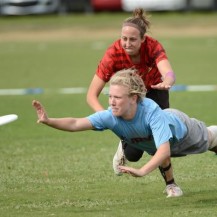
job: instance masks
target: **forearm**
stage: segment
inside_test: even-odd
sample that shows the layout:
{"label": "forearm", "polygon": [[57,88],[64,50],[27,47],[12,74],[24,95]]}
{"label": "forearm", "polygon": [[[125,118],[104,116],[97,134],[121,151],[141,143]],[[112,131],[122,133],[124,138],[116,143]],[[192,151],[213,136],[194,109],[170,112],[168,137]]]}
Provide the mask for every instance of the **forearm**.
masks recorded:
{"label": "forearm", "polygon": [[104,110],[104,108],[100,103],[98,98],[104,87],[106,83],[99,77],[95,74],[93,79],[90,85],[88,90],[86,99],[89,106],[96,112],[96,111],[100,111]]}
{"label": "forearm", "polygon": [[32,104],[36,111],[38,118],[37,123],[42,123],[53,128],[60,130],[73,132],[76,131],[81,131],[94,129],[91,123],[88,119],[89,118],[75,118],[71,117],[61,118],[49,118],[44,108],[40,102],[36,100],[33,100]]}
{"label": "forearm", "polygon": [[142,176],[144,176],[150,173],[156,169],[160,166],[167,160],[169,156],[169,152],[165,150],[166,151],[159,151],[162,153],[158,153],[158,150],[156,153],[150,160],[150,161],[145,164],[140,170],[141,170]]}
{"label": "forearm", "polygon": [[165,59],[165,60],[160,61],[157,65],[159,71],[161,75],[162,80],[163,81],[159,83],[151,86],[153,89],[166,90],[170,89],[175,83],[176,78],[172,68],[168,60]]}
{"label": "forearm", "polygon": [[44,122],[42,123],[50,127],[60,130],[73,132],[74,131],[78,131],[75,126],[76,126],[76,119],[74,118],[48,118],[46,122]]}
{"label": "forearm", "polygon": [[94,112],[100,111],[104,110],[104,108],[100,103],[98,99],[98,97],[92,96],[88,96],[87,94],[87,102],[90,107],[91,107]]}
{"label": "forearm", "polygon": [[173,71],[168,71],[163,78],[163,83],[167,85],[172,86],[175,84],[176,79],[175,75]]}
{"label": "forearm", "polygon": [[167,143],[162,144],[159,148],[155,154],[144,166],[139,169],[136,169],[131,167],[123,166],[119,166],[119,168],[123,173],[127,173],[133,175],[131,176],[140,177],[147,175],[151,172],[157,168],[161,165],[162,165],[165,160],[170,157],[170,147],[169,142],[165,142]]}

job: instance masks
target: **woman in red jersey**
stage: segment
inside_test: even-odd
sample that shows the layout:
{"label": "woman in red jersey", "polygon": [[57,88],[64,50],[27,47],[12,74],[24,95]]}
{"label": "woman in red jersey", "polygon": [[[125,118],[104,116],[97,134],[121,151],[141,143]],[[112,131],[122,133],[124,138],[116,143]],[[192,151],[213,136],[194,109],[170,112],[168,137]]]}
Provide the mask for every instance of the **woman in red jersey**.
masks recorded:
{"label": "woman in red jersey", "polygon": [[[135,9],[133,16],[126,19],[123,23],[121,33],[121,38],[114,42],[106,51],[98,66],[97,70],[89,87],[87,95],[87,102],[94,111],[104,110],[98,98],[103,89],[114,73],[120,70],[130,68],[135,68],[143,80],[147,89],[147,93],[146,97],[153,99],[162,109],[169,108],[169,90],[175,82],[175,75],[162,45],[156,40],[146,34],[150,24],[145,13],[142,9]],[[124,165],[127,161],[136,162],[142,157],[143,152],[128,146],[120,142],[116,153],[113,160],[113,167],[114,171],[117,175],[121,175],[121,171],[119,169],[119,165]],[[174,196],[181,196],[182,192],[179,186],[176,185],[173,176],[171,162],[169,157],[159,168],[163,177],[164,177],[166,184],[166,194]]]}

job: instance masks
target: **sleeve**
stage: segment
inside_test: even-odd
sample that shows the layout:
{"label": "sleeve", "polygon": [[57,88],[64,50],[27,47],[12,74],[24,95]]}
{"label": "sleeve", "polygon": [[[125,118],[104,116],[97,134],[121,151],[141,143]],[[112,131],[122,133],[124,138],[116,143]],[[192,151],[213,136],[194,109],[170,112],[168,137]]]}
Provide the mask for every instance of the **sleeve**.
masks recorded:
{"label": "sleeve", "polygon": [[166,56],[166,52],[162,45],[157,41],[156,42],[154,45],[154,47],[152,51],[153,51],[153,54],[152,54],[156,64],[160,62],[161,60],[168,59],[167,54]]}
{"label": "sleeve", "polygon": [[[156,64],[162,60],[167,59],[168,59],[167,54],[166,56],[166,52],[165,50],[160,42],[152,38],[147,36],[147,40],[146,44],[147,48],[148,52],[148,57],[150,58],[150,62],[152,62],[152,64]],[[143,51],[146,52],[147,52],[147,51]]]}
{"label": "sleeve", "polygon": [[115,54],[116,50],[115,45],[116,47],[117,42],[116,42],[110,46],[106,51],[97,68],[96,74],[100,77],[103,81],[108,82],[113,74],[115,73],[114,64],[115,66]]}
{"label": "sleeve", "polygon": [[106,129],[110,129],[114,128],[112,127],[114,123],[114,122],[113,118],[111,114],[108,110],[104,110],[104,111],[97,112],[87,117],[87,118],[91,123],[94,128],[94,130],[99,131],[108,130]]}
{"label": "sleeve", "polygon": [[172,137],[172,133],[170,129],[169,124],[163,111],[158,106],[155,111],[150,115],[149,116],[150,129],[151,129],[155,144],[156,148],[158,148],[164,143],[169,141]]}

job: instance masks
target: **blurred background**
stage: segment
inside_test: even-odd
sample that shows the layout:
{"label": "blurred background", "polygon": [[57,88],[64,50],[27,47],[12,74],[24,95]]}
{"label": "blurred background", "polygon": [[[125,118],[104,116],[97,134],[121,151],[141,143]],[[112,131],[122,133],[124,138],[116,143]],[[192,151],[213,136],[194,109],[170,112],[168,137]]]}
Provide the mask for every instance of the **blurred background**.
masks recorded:
{"label": "blurred background", "polygon": [[149,11],[186,11],[203,10],[210,11],[217,10],[217,0],[155,0],[0,0],[0,15],[18,15],[41,14],[46,14],[53,13],[64,14],[68,13],[81,12],[90,13],[102,11],[132,11],[135,7],[140,7],[144,8]]}
{"label": "blurred background", "polygon": [[[46,107],[50,117],[83,117],[89,115],[92,111],[86,102],[86,91],[95,73],[98,64],[108,46],[120,37],[122,23],[126,18],[131,16],[134,7],[141,7],[150,13],[151,28],[148,34],[159,41],[165,49],[177,78],[175,87],[187,87],[192,89],[178,89],[170,93],[171,108],[177,108],[198,119],[205,121],[207,125],[214,125],[217,121],[217,78],[216,74],[217,62],[217,0],[0,0],[0,116],[8,114],[18,114],[18,120],[10,124],[0,127],[0,212],[2,217],[42,217],[46,216],[71,217],[104,217],[117,216],[122,217],[161,216],[216,217],[216,194],[217,190],[216,179],[216,156],[210,153],[173,160],[175,177],[187,195],[179,200],[166,200],[162,193],[165,186],[158,171],[142,179],[114,177],[112,167],[112,159],[117,147],[119,139],[109,131],[103,133],[83,132],[72,134],[54,130],[36,124],[36,115],[31,105],[33,99],[40,100]],[[108,107],[108,95],[100,94],[100,100],[104,107]],[[149,158],[146,154],[139,164],[143,164]]]}

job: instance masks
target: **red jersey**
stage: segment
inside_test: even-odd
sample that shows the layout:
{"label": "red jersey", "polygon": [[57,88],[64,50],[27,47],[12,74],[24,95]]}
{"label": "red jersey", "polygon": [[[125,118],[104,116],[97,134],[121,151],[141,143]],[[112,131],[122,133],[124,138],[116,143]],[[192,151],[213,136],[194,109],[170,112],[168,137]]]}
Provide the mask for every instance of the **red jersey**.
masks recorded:
{"label": "red jersey", "polygon": [[121,44],[120,39],[116,41],[108,48],[98,66],[96,73],[103,81],[108,82],[113,74],[118,71],[124,69],[133,68],[137,69],[145,84],[147,89],[151,89],[151,85],[154,85],[162,82],[161,75],[157,67],[157,63],[164,59],[168,59],[165,51],[161,44],[156,40],[150,37],[151,36],[146,36],[145,42],[141,44],[140,53],[140,63],[134,64],[131,60],[129,56],[122,47]]}

